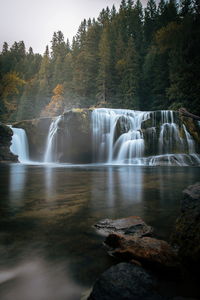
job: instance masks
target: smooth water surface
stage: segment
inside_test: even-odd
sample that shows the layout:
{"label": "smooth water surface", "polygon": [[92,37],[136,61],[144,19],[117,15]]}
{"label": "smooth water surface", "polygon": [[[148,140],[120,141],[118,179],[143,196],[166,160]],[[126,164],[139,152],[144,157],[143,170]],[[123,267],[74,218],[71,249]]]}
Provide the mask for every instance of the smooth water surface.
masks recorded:
{"label": "smooth water surface", "polygon": [[199,167],[152,167],[130,166],[102,166],[38,165],[9,164],[0,166],[0,293],[0,300],[49,300],[80,299],[81,294],[94,283],[97,276],[115,261],[108,256],[102,246],[103,237],[99,235],[92,226],[99,220],[105,218],[119,218],[134,215],[142,217],[147,223],[155,228],[158,235],[162,238],[168,239],[179,211],[179,205],[183,189],[199,180],[200,171]]}

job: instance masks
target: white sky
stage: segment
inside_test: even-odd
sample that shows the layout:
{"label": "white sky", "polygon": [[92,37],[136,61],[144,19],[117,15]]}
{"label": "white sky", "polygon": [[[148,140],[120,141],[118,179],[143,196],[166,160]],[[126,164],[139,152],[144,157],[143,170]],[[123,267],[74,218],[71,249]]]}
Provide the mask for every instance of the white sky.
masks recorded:
{"label": "white sky", "polygon": [[79,25],[84,18],[88,19],[89,18],[98,17],[100,11],[107,6],[111,8],[114,3],[118,10],[121,0],[0,0],[0,52],[2,48],[3,41],[7,41],[10,47],[15,41],[24,41],[27,49],[31,46],[35,52],[43,53],[46,45],[50,43],[54,31],[61,30],[65,37],[65,41],[68,37],[71,43],[72,38],[76,33]]}

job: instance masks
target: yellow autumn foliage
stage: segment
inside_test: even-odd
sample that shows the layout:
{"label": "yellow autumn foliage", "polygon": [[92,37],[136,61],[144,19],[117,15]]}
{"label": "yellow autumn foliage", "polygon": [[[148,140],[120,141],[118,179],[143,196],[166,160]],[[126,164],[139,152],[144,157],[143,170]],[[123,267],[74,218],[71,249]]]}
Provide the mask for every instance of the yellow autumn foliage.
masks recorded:
{"label": "yellow autumn foliage", "polygon": [[51,99],[50,103],[45,107],[41,114],[42,117],[53,117],[58,115],[62,113],[63,113],[64,107],[64,98],[63,96],[64,92],[64,88],[62,84],[58,84],[53,90],[53,94],[54,94]]}
{"label": "yellow autumn foliage", "polygon": [[17,109],[17,105],[16,100],[14,96],[19,94],[19,88],[25,84],[26,82],[22,79],[20,78],[18,73],[14,72],[9,72],[3,76],[1,84],[1,93],[4,104],[8,111],[14,111]]}

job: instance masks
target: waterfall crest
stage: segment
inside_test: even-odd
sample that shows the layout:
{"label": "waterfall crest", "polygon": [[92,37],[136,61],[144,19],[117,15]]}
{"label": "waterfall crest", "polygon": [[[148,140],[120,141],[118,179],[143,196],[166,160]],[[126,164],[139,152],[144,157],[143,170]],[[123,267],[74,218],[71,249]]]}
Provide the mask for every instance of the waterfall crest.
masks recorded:
{"label": "waterfall crest", "polygon": [[11,152],[18,156],[18,160],[21,162],[28,162],[29,160],[29,151],[28,142],[25,130],[20,128],[15,128],[11,126],[9,127],[13,130],[13,134],[10,148]]}
{"label": "waterfall crest", "polygon": [[176,165],[183,166],[200,164],[200,156],[195,151],[195,143],[186,126],[178,121],[175,112],[171,111],[165,111],[145,112],[121,109],[116,109],[100,108],[93,110],[92,115],[93,143],[93,150],[94,162],[100,162],[112,164],[122,164],[145,165],[155,166],[156,165]]}

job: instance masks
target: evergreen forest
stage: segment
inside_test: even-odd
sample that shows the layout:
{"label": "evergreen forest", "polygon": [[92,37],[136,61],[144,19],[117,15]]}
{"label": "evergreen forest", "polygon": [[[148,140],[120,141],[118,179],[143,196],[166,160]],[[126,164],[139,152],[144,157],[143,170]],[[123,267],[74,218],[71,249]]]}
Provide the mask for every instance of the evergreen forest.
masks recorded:
{"label": "evergreen forest", "polygon": [[53,33],[50,47],[47,46],[43,55],[34,53],[32,48],[27,49],[23,41],[16,42],[11,46],[4,42],[0,57],[0,117],[3,122],[16,121],[24,119],[31,119],[40,116],[53,116],[73,107],[101,107],[124,108],[139,110],[177,109],[183,107],[199,115],[200,113],[200,0],[167,1],[162,0],[158,3],[153,0],[148,1],[146,7],[142,7],[141,1],[123,0],[118,11],[115,7],[102,9],[97,19],[90,19],[82,21],[72,41],[66,40],[64,34],[60,31]]}

